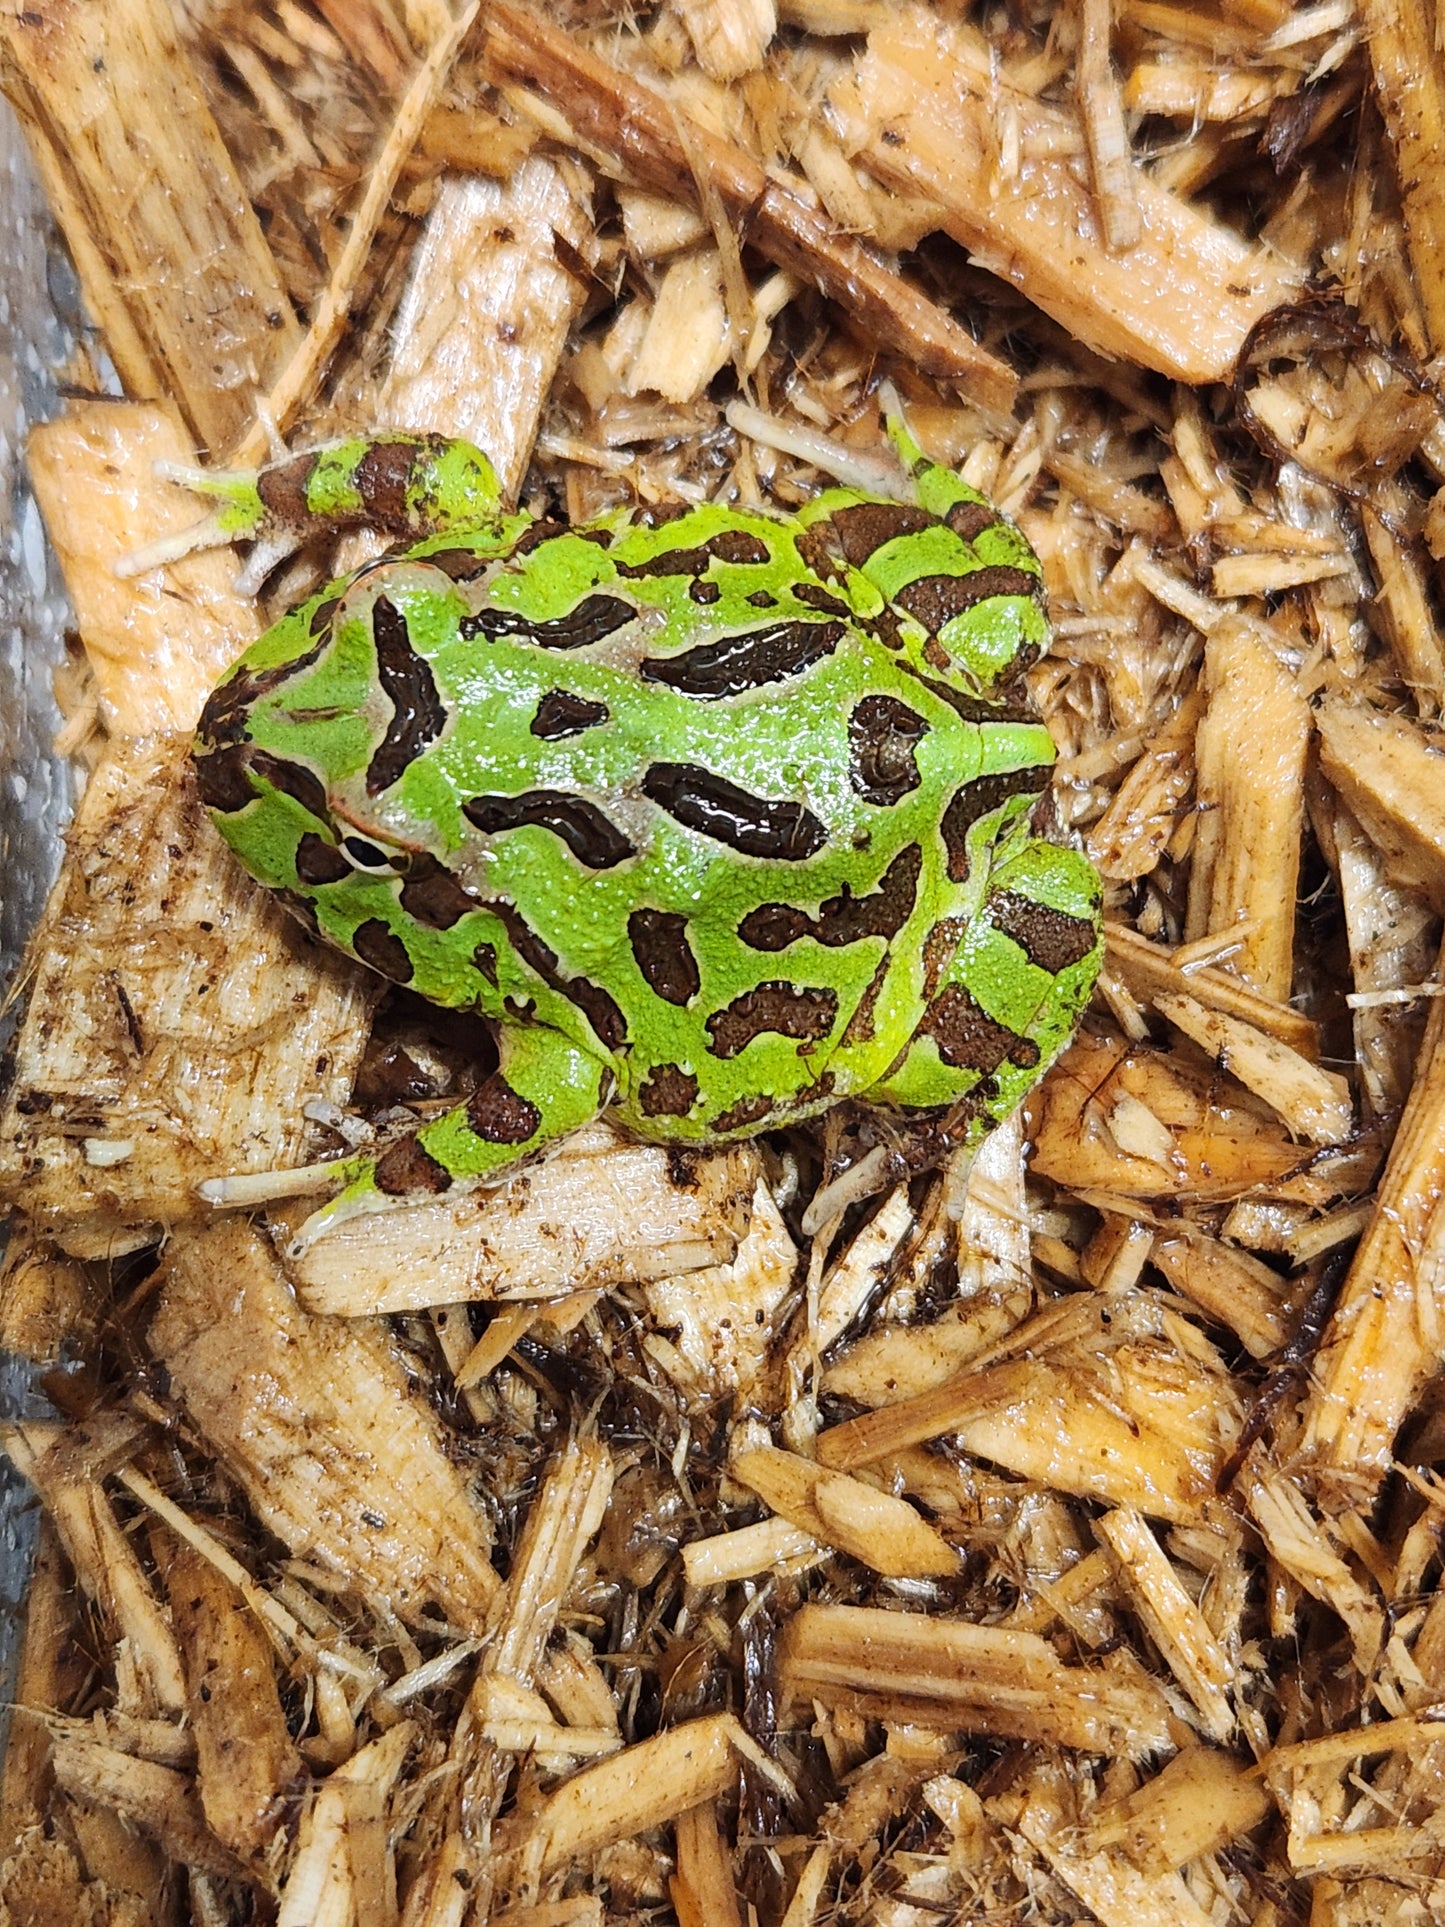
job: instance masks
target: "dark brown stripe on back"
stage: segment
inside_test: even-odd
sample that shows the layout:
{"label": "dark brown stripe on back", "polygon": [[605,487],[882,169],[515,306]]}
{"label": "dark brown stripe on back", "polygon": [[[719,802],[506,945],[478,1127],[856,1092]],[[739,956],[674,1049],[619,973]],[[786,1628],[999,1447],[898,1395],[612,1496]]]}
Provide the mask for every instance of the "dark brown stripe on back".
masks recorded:
{"label": "dark brown stripe on back", "polygon": [[846,560],[855,567],[862,567],[875,551],[895,539],[936,525],[936,518],[919,506],[875,502],[834,510],[831,520]]}
{"label": "dark brown stripe on back", "polygon": [[586,596],[573,610],[561,616],[545,620],[532,618],[514,610],[487,607],[461,619],[458,632],[468,640],[480,635],[491,639],[514,638],[542,647],[568,650],[589,646],[613,634],[635,620],[637,612],[631,603],[602,593]]}
{"label": "dark brown stripe on back", "polygon": [[903,927],[913,909],[922,862],[920,846],[913,844],[898,853],[882,876],[876,889],[864,896],[855,898],[848,889],[820,904],[816,918],[796,906],[774,903],[762,904],[743,918],[737,931],[742,942],[763,952],[777,952],[803,936],[810,936],[827,947],[840,947],[865,937],[892,937]]}
{"label": "dark brown stripe on back", "polygon": [[636,854],[634,846],[594,803],[559,791],[537,790],[516,795],[482,795],[462,804],[463,813],[476,828],[486,834],[500,834],[529,824],[543,827],[558,836],[581,862],[595,871],[610,868]]}
{"label": "dark brown stripe on back", "polygon": [[832,654],[845,631],[837,621],[816,623],[799,620],[736,633],[665,657],[646,657],[639,666],[639,675],[690,697],[709,700],[731,696],[788,679]]}
{"label": "dark brown stripe on back", "polygon": [[641,786],[645,794],[687,828],[725,844],[743,854],[775,860],[802,861],[816,854],[828,840],[825,825],[800,803],[758,797],[694,764],[655,763],[646,771]]}
{"label": "dark brown stripe on back", "polygon": [[309,648],[288,660],[259,671],[241,666],[208,696],[197,725],[197,743],[221,746],[241,742],[248,731],[251,710],[257,702],[312,666],[324,652],[330,641],[329,634],[322,634]]}
{"label": "dark brown stripe on back", "polygon": [[965,784],[957,791],[944,812],[941,826],[946,848],[950,881],[963,882],[969,875],[968,833],[974,824],[999,809],[1014,795],[1037,795],[1047,787],[1048,768],[1031,765],[1017,770],[980,776]]}
{"label": "dark brown stripe on back", "polygon": [[1037,723],[1041,718],[1025,679],[1020,676],[997,686],[987,698],[971,696],[943,681],[924,675],[905,660],[901,666],[935,697],[947,704],[964,720],[977,723]]}
{"label": "dark brown stripe on back", "polygon": [[628,919],[628,933],[635,961],[644,980],[657,996],[677,1007],[685,1006],[700,988],[699,967],[688,940],[686,919],[681,914],[643,907],[632,912]]}
{"label": "dark brown stripe on back", "polygon": [[990,895],[984,908],[991,924],[1018,944],[1032,964],[1052,975],[1080,962],[1092,952],[1098,939],[1092,922],[1058,911],[1015,892],[1001,891]]}
{"label": "dark brown stripe on back", "polygon": [[624,578],[638,578],[704,574],[713,559],[732,564],[761,565],[771,560],[771,553],[765,542],[747,530],[722,531],[701,545],[665,551],[644,561],[633,564],[617,562],[617,574]]}
{"label": "dark brown stripe on back", "polygon": [[767,981],[746,992],[706,1020],[713,1053],[722,1059],[736,1057],[754,1038],[765,1033],[776,1033],[806,1043],[814,1043],[827,1035],[837,1015],[837,995],[830,988],[801,988],[779,981]]}
{"label": "dark brown stripe on back", "polygon": [[394,784],[409,766],[442,732],[448,718],[429,663],[413,649],[404,616],[384,594],[373,604],[371,624],[375,647],[378,679],[393,708],[383,739],[370,761],[366,776],[366,792],[373,797]]}
{"label": "dark brown stripe on back", "polygon": [[543,740],[555,740],[572,736],[608,720],[610,713],[605,704],[562,689],[553,689],[541,698],[529,728],[531,734]]}
{"label": "dark brown stripe on back", "polygon": [[914,616],[931,635],[937,635],[948,622],[994,596],[1042,597],[1042,583],[1037,576],[1010,565],[992,565],[964,575],[945,574],[921,577],[893,593],[893,601]]}

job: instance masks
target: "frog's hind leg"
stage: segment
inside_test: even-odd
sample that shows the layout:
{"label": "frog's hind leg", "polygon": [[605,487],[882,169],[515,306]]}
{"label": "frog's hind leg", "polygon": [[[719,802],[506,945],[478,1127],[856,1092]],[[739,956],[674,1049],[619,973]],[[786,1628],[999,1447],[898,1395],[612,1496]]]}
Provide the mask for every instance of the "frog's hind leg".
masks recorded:
{"label": "frog's hind leg", "polygon": [[542,1026],[514,1025],[500,1030],[498,1068],[465,1102],[390,1145],[378,1158],[340,1160],[333,1168],[345,1187],[303,1223],[288,1254],[296,1257],[347,1218],[502,1180],[521,1162],[597,1116],[610,1094],[610,1070],[600,1059],[580,1049],[561,1033]]}
{"label": "frog's hind leg", "polygon": [[1095,873],[1082,854],[1032,835],[1005,836],[992,855],[983,902],[943,971],[908,1048],[886,1077],[868,1092],[869,1099],[914,1114],[918,1129],[904,1132],[899,1146],[881,1145],[857,1166],[820,1192],[804,1220],[804,1230],[816,1229],[835,1208],[956,1149],[975,1150],[991,1130],[1011,1114],[1067,1044],[1092,993],[1102,959],[1100,891]]}
{"label": "frog's hind leg", "polygon": [[263,575],[282,558],[318,534],[365,526],[410,541],[462,531],[470,534],[500,521],[501,489],[489,457],[469,443],[435,435],[390,433],[383,436],[342,439],[255,470],[217,471],[168,465],[164,474],[216,504],[204,520],[136,552],[117,565],[117,573],[131,576],[204,548],[248,540],[257,544],[247,575]]}
{"label": "frog's hind leg", "polygon": [[898,418],[889,418],[889,433],[907,472],[913,499],[908,502],[872,500],[852,491],[829,490],[797,513],[804,532],[798,547],[809,566],[839,589],[858,619],[927,676],[946,683],[966,697],[1032,717],[1018,674],[1045,651],[1049,639],[1040,563],[1020,531],[979,492],[952,471],[928,459]]}

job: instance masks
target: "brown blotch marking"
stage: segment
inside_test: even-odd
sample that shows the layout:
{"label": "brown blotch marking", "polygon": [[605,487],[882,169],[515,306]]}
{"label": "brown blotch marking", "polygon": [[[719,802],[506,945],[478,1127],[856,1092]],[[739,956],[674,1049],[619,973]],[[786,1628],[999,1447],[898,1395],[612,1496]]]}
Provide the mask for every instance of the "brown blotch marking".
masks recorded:
{"label": "brown blotch marking", "polygon": [[298,879],[305,884],[317,886],[340,881],[353,875],[352,867],[341,850],[314,832],[306,832],[298,843],[295,864]]}
{"label": "brown blotch marking", "polygon": [[863,566],[877,549],[896,539],[936,525],[936,517],[918,506],[877,502],[847,507],[834,511],[831,517],[844,558],[855,567]]}
{"label": "brown blotch marking", "polygon": [[771,1119],[776,1108],[774,1101],[762,1094],[755,1094],[743,1098],[717,1115],[710,1128],[718,1133],[746,1130],[755,1130]]}
{"label": "brown blotch marking", "polygon": [[526,556],[543,543],[566,534],[568,530],[566,523],[554,518],[545,518],[535,522],[519,536],[508,552],[508,559]]}
{"label": "brown blotch marking", "polygon": [[721,596],[721,585],[711,580],[694,579],[689,586],[689,598],[700,605],[710,605],[717,602]]}
{"label": "brown blotch marking", "polygon": [[628,920],[628,934],[635,961],[644,980],[657,996],[675,1006],[685,1006],[700,988],[699,967],[688,940],[686,919],[682,914],[643,907],[632,912]]}
{"label": "brown blotch marking", "polygon": [[746,992],[706,1019],[713,1053],[720,1058],[735,1058],[754,1038],[765,1033],[777,1033],[805,1044],[815,1043],[829,1033],[837,1014],[837,994],[829,988],[802,988],[780,981],[767,981]]}
{"label": "brown blotch marking", "polygon": [[777,952],[802,936],[811,936],[826,947],[839,947],[867,937],[892,938],[904,926],[914,907],[923,854],[916,843],[902,849],[888,866],[874,891],[856,898],[846,884],[840,894],[821,903],[815,918],[795,905],[764,903],[744,917],[737,928],[740,939],[752,948],[766,952]]}
{"label": "brown blotch marking", "polygon": [[692,1110],[700,1090],[696,1075],[671,1063],[655,1065],[638,1090],[638,1105],[643,1114],[650,1117],[663,1116],[682,1117]]}
{"label": "brown blotch marking", "polygon": [[248,745],[234,745],[196,756],[195,761],[198,790],[202,801],[208,808],[223,814],[233,814],[245,808],[255,800],[256,792],[249,779],[250,750]]}
{"label": "brown blotch marking", "polygon": [[609,637],[635,620],[638,612],[632,604],[612,595],[590,594],[563,616],[541,621],[509,609],[483,608],[461,619],[458,634],[469,640],[481,635],[491,639],[514,638],[542,647],[568,650],[588,646]]}
{"label": "brown blotch marking", "polygon": [[939,920],[929,931],[922,946],[921,957],[923,968],[922,995],[925,1003],[931,1003],[968,930],[968,920],[961,917],[947,917]]}
{"label": "brown blotch marking", "polygon": [[481,907],[488,909],[502,922],[513,950],[551,990],[567,998],[583,1011],[602,1042],[609,1049],[621,1049],[627,1041],[625,1018],[615,1000],[602,987],[583,977],[567,978],[561,974],[558,956],[528,924],[517,909],[509,903],[500,900],[485,902]]}
{"label": "brown blotch marking", "polygon": [[777,606],[777,598],[771,591],[760,589],[748,595],[745,599],[750,605],[759,608],[769,608]]}
{"label": "brown blotch marking", "polygon": [[901,621],[897,613],[891,606],[886,605],[873,617],[860,617],[855,613],[853,617],[854,622],[873,636],[883,646],[891,651],[899,651],[903,645],[903,631]]}
{"label": "brown blotch marking", "polygon": [[541,1124],[541,1114],[536,1105],[514,1090],[500,1074],[494,1074],[483,1083],[468,1102],[466,1109],[468,1123],[477,1136],[487,1142],[502,1145],[523,1144],[536,1134]]}
{"label": "brown blotch marking", "polygon": [[665,526],[680,519],[689,513],[692,505],[683,501],[648,505],[635,513],[632,519],[635,526],[654,528]]}
{"label": "brown blotch marking", "polygon": [[627,1041],[626,1017],[617,1002],[605,988],[586,978],[578,977],[557,979],[555,988],[570,999],[584,1014],[604,1047],[614,1051],[622,1049]]}
{"label": "brown blotch marking", "polygon": [[860,700],[849,717],[850,777],[854,790],[870,803],[882,807],[894,806],[921,783],[916,760],[917,747],[930,728],[924,718],[890,695],[873,695]]}
{"label": "brown blotch marking", "polygon": [[821,612],[849,619],[852,612],[847,604],[819,584],[802,581],[793,586],[793,594],[798,601]]}
{"label": "brown blotch marking", "polygon": [[340,604],[340,597],[333,597],[319,603],[309,619],[309,632],[313,635],[318,635],[327,630]]}
{"label": "brown blotch marking", "polygon": [[389,1196],[421,1195],[437,1195],[449,1189],[453,1180],[443,1165],[423,1147],[415,1136],[411,1135],[397,1141],[378,1158],[374,1170],[374,1181],[378,1189]]}
{"label": "brown blotch marking", "polygon": [[304,529],[312,517],[307,502],[307,485],[317,462],[316,452],[307,452],[262,469],[256,477],[257,494],[263,506],[274,518],[292,528]]}
{"label": "brown blotch marking", "polygon": [[736,529],[724,531],[710,539],[705,546],[711,555],[726,563],[740,565],[762,565],[771,561],[771,552],[766,542],[752,532]]}
{"label": "brown blotch marking", "polygon": [[405,618],[387,596],[379,595],[373,605],[371,622],[379,681],[393,708],[382,742],[370,760],[366,775],[366,792],[373,797],[393,785],[416,758],[443,733],[448,713],[439,693],[430,664],[412,646]]}
{"label": "brown blotch marking", "polygon": [[1045,840],[1060,841],[1061,823],[1056,796],[1051,786],[1046,788],[1029,816],[1030,829],[1034,835]]}
{"label": "brown blotch marking", "polygon": [[414,975],[414,965],[405,944],[382,920],[373,918],[359,925],[349,941],[356,956],[381,974],[398,983],[409,983]]}
{"label": "brown blotch marking", "polygon": [[406,534],[413,526],[414,518],[408,507],[408,492],[415,470],[435,452],[434,442],[378,441],[370,446],[357,465],[353,480],[367,512],[365,519],[371,526]]}
{"label": "brown blotch marking", "polygon": [[660,763],[651,765],[642,778],[642,791],[685,827],[723,843],[742,854],[775,860],[802,861],[816,854],[827,841],[826,827],[811,811],[797,802],[759,798],[698,765]]}
{"label": "brown blotch marking", "polygon": [[1013,796],[1035,793],[1047,784],[1047,770],[1033,764],[1015,771],[980,776],[961,786],[944,811],[941,828],[947,852],[949,878],[956,882],[965,881],[969,874],[968,833],[974,824],[998,810]]}
{"label": "brown blotch marking", "polygon": [[880,959],[872,977],[850,1018],[840,1038],[840,1048],[871,1042],[876,1034],[874,1019],[877,1001],[894,961],[886,952]]}
{"label": "brown blotch marking", "polygon": [[455,876],[429,853],[414,858],[399,894],[401,908],[418,922],[440,930],[450,929],[465,916],[482,906],[465,889]]}
{"label": "brown blotch marking", "polygon": [[490,565],[491,558],[483,558],[465,548],[455,547],[432,551],[417,560],[437,569],[453,582],[464,582],[472,580],[483,574]]}
{"label": "brown blotch marking", "polygon": [[1094,949],[1097,939],[1095,928],[1090,921],[1050,908],[1016,892],[1000,891],[989,896],[984,909],[992,925],[1019,945],[1032,964],[1053,975],[1084,960]]}
{"label": "brown blotch marking", "polygon": [[717,640],[664,656],[645,658],[638,667],[640,676],[698,700],[717,700],[792,678],[832,654],[845,633],[841,623],[793,620],[726,635]]}
{"label": "brown blotch marking", "polygon": [[502,923],[513,951],[524,962],[547,984],[555,987],[558,981],[558,956],[529,925],[512,904],[497,899],[484,904]]}
{"label": "brown blotch marking", "polygon": [[498,982],[497,969],[497,954],[495,945],[487,941],[481,941],[475,947],[472,954],[472,962],[475,969],[495,988]]}
{"label": "brown blotch marking", "polygon": [[763,565],[771,560],[771,552],[761,539],[747,531],[732,530],[722,532],[698,546],[665,551],[644,561],[633,564],[618,562],[616,566],[618,575],[630,579],[684,575],[700,576],[705,574],[712,560],[738,565]]}
{"label": "brown blotch marking", "polygon": [[331,822],[327,792],[321,779],[310,769],[299,763],[253,748],[250,753],[250,767],[253,773],[269,782],[274,789],[291,797],[319,821],[329,826]]}
{"label": "brown blotch marking", "polygon": [[551,690],[541,698],[529,728],[530,733],[542,740],[556,740],[572,736],[609,720],[610,712],[605,704],[559,688]]}
{"label": "brown blotch marking", "polygon": [[966,721],[985,724],[1008,723],[1035,723],[1039,721],[1039,713],[1026,681],[1016,676],[1001,684],[987,697],[972,696],[949,684],[924,675],[914,669],[913,673],[921,685]]}
{"label": "brown blotch marking", "polygon": [[1043,597],[1042,583],[1038,577],[1012,565],[991,565],[964,575],[946,574],[921,577],[895,592],[891,600],[916,618],[929,633],[935,636],[949,621],[992,598],[1002,596]]}
{"label": "brown blotch marking", "polygon": [[[1013,1054],[1031,1042],[989,1016],[962,985],[954,984],[945,989],[929,1008],[919,1026],[919,1033],[934,1037],[941,1061],[952,1068],[974,1070],[984,1074],[991,1073],[1007,1060],[1018,1061]],[[1038,1057],[1037,1046],[1032,1046],[1035,1063]]]}
{"label": "brown blotch marking", "polygon": [[995,508],[987,502],[960,501],[951,507],[944,518],[947,526],[964,541],[972,543],[986,530],[996,525],[1000,519]]}
{"label": "brown blotch marking", "polygon": [[825,581],[846,579],[848,568],[831,521],[824,521],[812,525],[798,534],[794,540],[797,553],[814,575]]}
{"label": "brown blotch marking", "polygon": [[484,795],[463,803],[462,812],[476,828],[489,836],[532,825],[547,829],[557,836],[585,866],[596,871],[614,867],[635,854],[635,847],[596,804],[560,791],[536,790],[516,795]]}

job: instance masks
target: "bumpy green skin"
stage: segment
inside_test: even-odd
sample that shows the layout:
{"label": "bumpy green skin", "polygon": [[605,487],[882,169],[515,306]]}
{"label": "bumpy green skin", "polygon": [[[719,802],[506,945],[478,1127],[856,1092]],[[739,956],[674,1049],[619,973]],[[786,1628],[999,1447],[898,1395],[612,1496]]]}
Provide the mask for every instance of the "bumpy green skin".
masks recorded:
{"label": "bumpy green skin", "polygon": [[377,523],[413,539],[404,552],[329,586],[262,636],[209,701],[195,745],[201,789],[218,827],[246,866],[334,944],[442,1006],[478,1009],[500,1025],[501,1069],[472,1100],[381,1157],[340,1163],[349,1205],[489,1178],[604,1108],[634,1134],[670,1142],[717,1143],[811,1115],[847,1096],[950,1117],[951,1142],[974,1142],[1013,1109],[1070,1036],[1100,967],[1099,884],[1083,856],[1038,834],[1053,749],[1019,676],[1047,643],[1037,560],[1017,530],[894,427],[918,501],[914,509],[834,488],[792,515],[706,505],[651,526],[645,512],[618,512],[577,530],[501,513],[489,464],[467,446],[413,437],[347,442],[232,484],[223,514],[239,534],[318,520]]}

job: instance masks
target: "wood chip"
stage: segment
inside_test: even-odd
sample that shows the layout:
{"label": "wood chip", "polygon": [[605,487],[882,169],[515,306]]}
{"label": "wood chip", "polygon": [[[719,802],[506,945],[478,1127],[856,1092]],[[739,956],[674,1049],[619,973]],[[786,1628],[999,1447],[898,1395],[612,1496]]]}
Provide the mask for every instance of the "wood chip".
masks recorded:
{"label": "wood chip", "polygon": [[[1221,379],[1229,372],[1250,325],[1288,297],[1294,280],[1287,269],[1139,175],[1133,185],[1144,237],[1122,257],[1110,256],[1084,188],[1063,151],[1069,120],[1002,85],[991,75],[986,48],[962,31],[943,29],[921,12],[902,16],[872,36],[855,78],[835,86],[829,98],[848,145],[882,181],[939,202],[950,234],[1093,348],[1185,380]],[[995,134],[1004,113],[1017,118],[1021,138],[1037,150],[1026,183],[999,165]]]}

